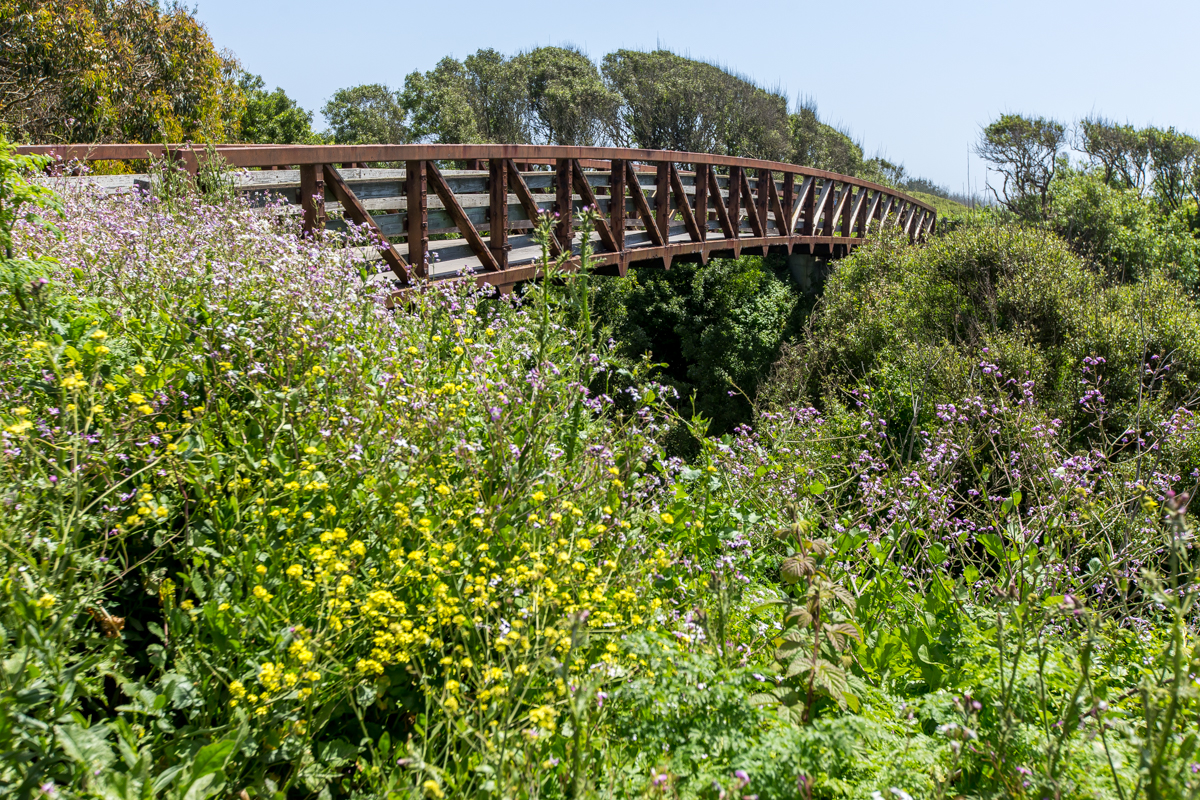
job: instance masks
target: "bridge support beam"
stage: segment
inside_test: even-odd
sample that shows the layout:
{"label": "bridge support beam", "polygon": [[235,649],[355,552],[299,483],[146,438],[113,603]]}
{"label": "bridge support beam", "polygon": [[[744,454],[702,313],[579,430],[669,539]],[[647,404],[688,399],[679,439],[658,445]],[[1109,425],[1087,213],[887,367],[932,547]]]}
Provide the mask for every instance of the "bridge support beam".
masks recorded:
{"label": "bridge support beam", "polygon": [[826,262],[813,255],[805,253],[793,253],[787,257],[788,266],[793,279],[804,293],[810,295],[816,294],[826,274]]}

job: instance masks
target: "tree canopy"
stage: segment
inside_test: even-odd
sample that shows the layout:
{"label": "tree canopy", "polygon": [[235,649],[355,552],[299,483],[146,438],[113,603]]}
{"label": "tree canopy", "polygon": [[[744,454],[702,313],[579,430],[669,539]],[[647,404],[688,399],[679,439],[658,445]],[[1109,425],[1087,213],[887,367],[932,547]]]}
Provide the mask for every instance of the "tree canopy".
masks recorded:
{"label": "tree canopy", "polygon": [[244,73],[238,83],[245,99],[245,107],[241,118],[238,136],[239,141],[254,143],[277,143],[282,144],[315,142],[318,138],[312,130],[312,113],[303,109],[278,86],[273,92],[266,92],[264,81],[260,76]]}
{"label": "tree canopy", "polygon": [[0,120],[11,136],[21,140],[45,142],[168,141],[219,141],[236,137],[245,100],[237,81],[237,63],[230,54],[218,52],[207,31],[182,5],[141,0],[0,0]]}

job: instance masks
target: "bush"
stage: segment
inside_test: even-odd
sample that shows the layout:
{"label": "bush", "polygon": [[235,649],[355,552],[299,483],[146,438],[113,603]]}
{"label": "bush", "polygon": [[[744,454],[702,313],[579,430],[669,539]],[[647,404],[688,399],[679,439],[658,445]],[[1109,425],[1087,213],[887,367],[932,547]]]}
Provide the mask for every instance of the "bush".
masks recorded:
{"label": "bush", "polygon": [[932,424],[938,406],[966,398],[985,361],[1019,382],[1029,381],[1038,405],[1082,442],[1092,435],[1093,415],[1078,402],[1086,390],[1082,370],[1088,357],[1104,359],[1097,376],[1103,383],[1108,419],[1113,426],[1129,425],[1146,403],[1170,410],[1187,398],[1200,374],[1200,316],[1179,284],[1156,272],[1137,285],[1107,286],[1062,240],[1035,227],[974,223],[942,235],[923,248],[910,248],[898,240],[879,240],[841,261],[827,283],[824,302],[806,346],[789,356],[807,363],[790,369],[805,376],[804,386],[772,387],[769,394],[777,402],[808,397],[823,403],[842,402],[846,389],[869,385],[903,429]]}
{"label": "bush", "polygon": [[1200,244],[1194,236],[1184,210],[1162,213],[1158,205],[1135,189],[1115,187],[1105,183],[1099,174],[1071,171],[1060,175],[1054,184],[1050,213],[1050,224],[1074,249],[1091,262],[1110,280],[1122,282],[1138,280],[1156,271],[1165,271],[1193,292],[1200,277]]}
{"label": "bush", "polygon": [[751,404],[761,380],[778,354],[782,343],[796,331],[802,308],[799,293],[786,277],[777,277],[778,261],[745,256],[737,261],[717,259],[704,266],[679,262],[669,270],[637,269],[624,278],[604,280],[599,289],[597,303],[600,316],[611,328],[621,352],[632,359],[646,355],[663,366],[664,377],[680,392],[684,413],[695,412],[710,421],[710,433],[724,433],[750,418]]}

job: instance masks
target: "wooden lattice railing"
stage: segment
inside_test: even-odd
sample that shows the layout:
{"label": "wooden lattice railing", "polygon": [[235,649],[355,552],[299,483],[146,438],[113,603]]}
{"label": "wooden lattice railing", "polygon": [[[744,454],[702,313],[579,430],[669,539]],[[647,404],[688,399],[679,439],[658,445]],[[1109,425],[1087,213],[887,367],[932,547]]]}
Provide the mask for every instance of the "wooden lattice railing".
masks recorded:
{"label": "wooden lattice railing", "polygon": [[[238,189],[262,200],[277,195],[300,207],[306,232],[344,228],[346,219],[373,229],[381,239],[380,255],[401,284],[474,272],[479,280],[504,288],[537,276],[540,248],[531,233],[538,213],[558,212],[552,245],[555,255],[579,252],[582,242],[573,224],[574,213],[587,205],[599,211],[592,239],[596,269],[624,274],[631,264],[654,263],[670,268],[672,261],[774,251],[840,257],[886,225],[917,241],[937,224],[934,208],[891,188],[851,177],[783,163],[705,154],[632,149],[515,145],[220,145],[213,148],[230,166],[249,168],[239,176]],[[22,146],[21,152],[51,153],[65,160],[129,160],[168,157],[195,171],[206,156],[205,149],[170,145]],[[403,169],[363,169],[362,163],[403,164]]]}

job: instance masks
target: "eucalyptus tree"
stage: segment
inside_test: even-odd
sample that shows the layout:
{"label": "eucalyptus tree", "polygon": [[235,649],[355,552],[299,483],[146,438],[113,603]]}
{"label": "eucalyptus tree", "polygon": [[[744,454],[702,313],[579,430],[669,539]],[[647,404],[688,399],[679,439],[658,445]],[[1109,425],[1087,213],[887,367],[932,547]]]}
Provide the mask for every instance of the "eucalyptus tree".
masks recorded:
{"label": "eucalyptus tree", "polygon": [[619,50],[604,57],[602,69],[606,82],[620,98],[613,138],[622,143],[648,148],[717,153],[780,160],[788,154],[787,101],[780,92],[763,89],[745,78],[720,67],[663,50],[650,51]]}
{"label": "eucalyptus tree", "polygon": [[409,142],[409,131],[406,122],[406,113],[400,101],[399,93],[382,84],[366,84],[338,90],[321,110],[330,126],[330,133],[335,142],[346,144],[368,143],[399,144]]}
{"label": "eucalyptus tree", "polygon": [[530,134],[533,142],[564,145],[596,145],[607,139],[613,127],[619,99],[604,83],[596,66],[584,53],[573,47],[548,47],[535,48],[514,58],[524,71],[528,93]]}

